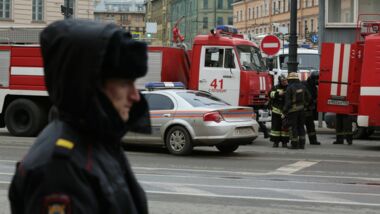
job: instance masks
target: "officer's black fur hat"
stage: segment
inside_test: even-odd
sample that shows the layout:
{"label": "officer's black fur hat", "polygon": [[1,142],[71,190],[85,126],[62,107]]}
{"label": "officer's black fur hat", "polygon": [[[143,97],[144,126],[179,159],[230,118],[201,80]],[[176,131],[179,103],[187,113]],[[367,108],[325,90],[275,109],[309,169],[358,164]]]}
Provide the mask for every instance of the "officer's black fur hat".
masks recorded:
{"label": "officer's black fur hat", "polygon": [[147,53],[147,45],[144,43],[138,41],[132,40],[130,34],[126,32],[121,31],[112,36],[108,46],[104,60],[102,71],[102,75],[103,79],[116,78],[135,79],[146,75],[147,69],[147,62],[148,58]]}

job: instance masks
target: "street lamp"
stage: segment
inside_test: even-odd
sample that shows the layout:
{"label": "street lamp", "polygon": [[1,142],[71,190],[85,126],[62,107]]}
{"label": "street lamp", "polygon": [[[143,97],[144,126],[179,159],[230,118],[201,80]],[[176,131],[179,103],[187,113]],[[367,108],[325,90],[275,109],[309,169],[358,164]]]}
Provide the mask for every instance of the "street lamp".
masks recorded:
{"label": "street lamp", "polygon": [[61,12],[63,16],[64,14],[64,18],[66,19],[70,18],[73,14],[73,7],[70,7],[71,0],[65,0],[64,5],[61,5]]}
{"label": "street lamp", "polygon": [[298,68],[297,55],[297,0],[291,0],[290,21],[290,27],[289,46],[289,54],[288,69],[289,73],[293,72],[297,72]]}

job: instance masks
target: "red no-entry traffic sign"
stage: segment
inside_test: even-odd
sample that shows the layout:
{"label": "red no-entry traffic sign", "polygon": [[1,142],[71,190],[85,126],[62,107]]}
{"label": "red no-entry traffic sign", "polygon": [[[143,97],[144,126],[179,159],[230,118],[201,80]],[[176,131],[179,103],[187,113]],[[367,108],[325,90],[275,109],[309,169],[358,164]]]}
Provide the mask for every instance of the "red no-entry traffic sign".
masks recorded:
{"label": "red no-entry traffic sign", "polygon": [[278,53],[280,49],[280,41],[277,36],[271,35],[267,35],[269,36],[264,37],[262,41],[260,46],[262,51],[266,54],[270,56],[272,56]]}

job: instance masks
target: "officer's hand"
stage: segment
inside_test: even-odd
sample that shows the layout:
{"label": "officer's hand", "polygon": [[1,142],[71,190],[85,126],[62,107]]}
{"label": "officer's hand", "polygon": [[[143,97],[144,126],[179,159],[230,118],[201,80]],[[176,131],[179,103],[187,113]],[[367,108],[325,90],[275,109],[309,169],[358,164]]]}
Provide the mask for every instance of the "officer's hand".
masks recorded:
{"label": "officer's hand", "polygon": [[285,115],[283,114],[281,114],[281,118],[284,119],[285,117]]}
{"label": "officer's hand", "polygon": [[284,95],[285,92],[283,91],[279,91],[279,95]]}

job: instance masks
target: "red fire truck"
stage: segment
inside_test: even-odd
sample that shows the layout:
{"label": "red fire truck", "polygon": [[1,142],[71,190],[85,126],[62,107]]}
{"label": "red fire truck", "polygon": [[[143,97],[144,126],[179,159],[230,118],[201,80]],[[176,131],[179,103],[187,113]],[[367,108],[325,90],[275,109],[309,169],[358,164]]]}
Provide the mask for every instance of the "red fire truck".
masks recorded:
{"label": "red fire truck", "polygon": [[[207,91],[234,105],[252,106],[256,109],[265,109],[268,102],[268,93],[272,86],[271,79],[262,59],[258,46],[250,41],[243,39],[228,27],[228,33],[224,33],[221,28],[208,35],[197,35],[194,40],[192,50],[188,50],[178,47],[149,47],[149,56],[148,75],[137,82],[137,84],[158,81],[181,81],[190,89]],[[44,86],[43,67],[39,46],[0,46],[0,127],[6,126],[11,134],[18,136],[34,136],[47,124],[49,112],[53,112]],[[262,120],[268,120],[265,111],[261,111]]]}
{"label": "red fire truck", "polygon": [[322,44],[319,82],[318,109],[319,112],[330,112],[342,114],[354,115],[357,119],[353,126],[358,125],[358,129],[361,133],[365,132],[369,134],[375,129],[380,128],[380,36],[379,31],[380,25],[380,21],[374,21],[369,20],[358,22],[358,30],[356,42],[352,44],[326,43]]}

